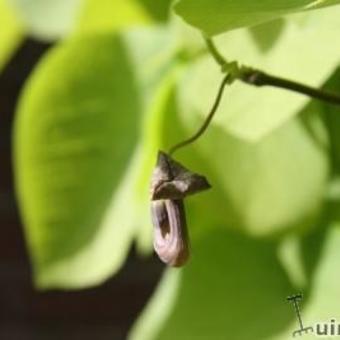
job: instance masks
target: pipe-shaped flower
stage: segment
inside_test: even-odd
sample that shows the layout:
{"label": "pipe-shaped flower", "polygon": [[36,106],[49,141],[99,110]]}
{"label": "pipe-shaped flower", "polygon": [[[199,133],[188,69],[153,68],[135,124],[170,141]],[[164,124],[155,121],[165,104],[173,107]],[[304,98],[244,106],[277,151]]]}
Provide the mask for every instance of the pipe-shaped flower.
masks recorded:
{"label": "pipe-shaped flower", "polygon": [[164,152],[159,151],[157,163],[152,176],[151,185],[151,208],[152,220],[154,227],[154,249],[162,261],[169,265],[178,267],[183,265],[187,261],[190,252],[189,247],[189,239],[187,229],[185,212],[183,200],[185,197],[210,188],[211,187],[205,177],[197,174],[190,171],[174,160]]}

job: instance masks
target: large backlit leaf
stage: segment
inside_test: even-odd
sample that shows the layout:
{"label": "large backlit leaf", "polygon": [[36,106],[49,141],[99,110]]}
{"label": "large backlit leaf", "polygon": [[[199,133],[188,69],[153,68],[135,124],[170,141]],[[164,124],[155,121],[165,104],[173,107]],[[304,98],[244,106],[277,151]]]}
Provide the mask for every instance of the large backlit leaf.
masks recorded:
{"label": "large backlit leaf", "polygon": [[152,17],[156,20],[161,22],[167,20],[170,14],[170,6],[172,2],[172,0],[153,1],[154,0],[138,0],[148,11]]}
{"label": "large backlit leaf", "polygon": [[263,22],[272,20],[281,16],[296,12],[308,10],[332,5],[339,4],[338,0],[282,0],[264,0],[260,1],[246,0],[232,1],[234,0],[178,0],[175,6],[175,12],[190,24],[200,29],[210,35],[218,34],[230,30],[237,28],[255,25]]}
{"label": "large backlit leaf", "polygon": [[[331,224],[331,228],[318,230],[312,235],[301,240],[310,262],[310,256],[317,252],[317,260],[314,264],[312,273],[302,291],[290,284],[279,263],[273,246],[260,241],[248,240],[241,237],[224,233],[213,234],[194,244],[195,256],[190,264],[181,271],[175,270],[168,270],[151,300],[130,333],[130,339],[146,340],[177,339],[181,340],[202,339],[222,339],[285,340],[293,337],[293,332],[300,329],[294,310],[286,301],[287,296],[302,292],[304,297],[300,305],[302,320],[305,327],[313,327],[314,333],[302,334],[304,339],[315,339],[316,323],[329,323],[333,318],[338,324],[340,309],[338,302],[340,296],[339,279],[336,275],[339,261],[340,230],[338,224]],[[305,264],[300,270],[307,271]]]}
{"label": "large backlit leaf", "polygon": [[14,135],[15,147],[15,170],[19,200],[34,266],[37,284],[41,287],[76,287],[94,284],[102,281],[119,268],[129,246],[133,231],[131,220],[133,216],[132,196],[134,192],[131,179],[136,168],[133,164],[137,141],[141,110],[136,84],[126,46],[117,35],[95,35],[88,38],[70,40],[54,49],[43,59],[26,86],[18,109]]}
{"label": "large backlit leaf", "polygon": [[[303,22],[292,21],[283,26],[275,22],[251,31],[245,29],[239,30],[220,36],[216,41],[217,46],[228,60],[236,60],[243,64],[259,68],[275,75],[281,76],[318,87],[326,81],[336,68],[340,60],[340,44],[334,44],[340,33],[340,26],[339,22],[340,6],[317,11],[313,14],[303,18]],[[238,82],[227,90],[215,119],[221,128],[239,137],[255,141],[261,138],[299,112],[308,101],[307,97],[287,91],[266,87],[258,88]],[[203,117],[206,113],[217,91],[216,88],[221,76],[219,71],[211,57],[205,57],[189,67],[188,72],[182,82],[183,106],[187,112],[192,109]],[[272,37],[276,31],[276,39],[268,41],[269,31]]]}
{"label": "large backlit leaf", "polygon": [[[310,285],[311,287],[308,300],[306,300],[305,307],[303,311],[303,315],[306,325],[310,325],[314,327],[317,322],[321,323],[330,322],[331,319],[336,318],[339,323],[340,307],[337,302],[340,299],[339,278],[336,274],[340,258],[338,249],[340,245],[340,231],[338,223],[333,223],[326,235],[318,263],[313,276],[313,280]],[[307,337],[305,338],[310,340],[315,339],[315,335]],[[296,324],[290,329],[293,330],[297,328]],[[283,335],[280,339],[287,339]]]}
{"label": "large backlit leaf", "polygon": [[87,33],[97,31],[115,31],[136,25],[150,23],[151,19],[148,13],[139,2],[138,0],[129,0],[125,1],[115,0],[84,0],[83,8],[82,8],[78,19],[76,31],[78,33]]}
{"label": "large backlit leaf", "polygon": [[[302,321],[305,327],[312,327],[314,331],[308,334],[302,333],[303,339],[312,340],[317,337],[317,330],[316,326],[319,322],[323,331],[323,325],[328,323],[328,332],[329,337],[324,337],[331,339],[331,335],[338,335],[338,326],[335,327],[335,333],[331,334],[331,328],[329,325],[333,318],[338,325],[339,321],[340,308],[338,302],[340,297],[339,278],[336,274],[339,260],[340,232],[338,223],[331,223],[330,228],[316,232],[313,237],[318,236],[322,238],[317,241],[321,244],[321,252],[318,253],[316,265],[314,267],[313,274],[308,280],[307,285],[304,289],[304,300],[300,304]],[[270,338],[270,340],[285,340],[292,336],[294,331],[299,330],[298,320],[295,318],[286,329],[280,332],[276,335]],[[311,238],[302,240],[305,245],[305,250],[307,250],[308,262],[312,254],[318,251],[318,245]],[[292,305],[289,313],[294,314],[294,310]]]}
{"label": "large backlit leaf", "polygon": [[170,1],[167,0],[156,2],[148,0],[127,0],[123,1],[119,0],[83,0],[84,3],[77,22],[76,33],[86,33],[96,31],[113,31],[122,30],[138,26],[154,24],[158,21],[165,21],[168,16]]}
{"label": "large backlit leaf", "polygon": [[0,71],[6,63],[12,54],[16,49],[22,40],[23,38],[23,31],[22,26],[12,9],[8,5],[5,0],[0,0]]}
{"label": "large backlit leaf", "polygon": [[294,317],[285,301],[286,297],[294,290],[276,257],[275,246],[269,243],[252,240],[223,231],[216,231],[193,243],[193,254],[191,262],[182,270],[174,269],[168,270],[150,303],[130,334],[130,339],[146,340],[157,339],[177,339],[181,340],[206,339],[229,339],[242,340],[250,339],[259,340],[266,339],[286,327]]}

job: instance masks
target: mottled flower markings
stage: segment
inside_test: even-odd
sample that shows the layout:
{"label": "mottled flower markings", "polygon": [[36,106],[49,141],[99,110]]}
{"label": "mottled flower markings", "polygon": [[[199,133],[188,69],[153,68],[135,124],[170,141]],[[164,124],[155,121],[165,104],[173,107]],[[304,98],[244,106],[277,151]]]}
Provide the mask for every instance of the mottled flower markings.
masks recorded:
{"label": "mottled flower markings", "polygon": [[154,249],[162,261],[171,266],[177,267],[181,266],[188,260],[190,252],[190,243],[187,228],[184,204],[183,199],[188,196],[208,189],[211,187],[206,178],[196,173],[192,172],[179,163],[174,160],[165,152],[159,151],[157,163],[152,175],[151,182],[151,210],[152,220],[154,227]]}

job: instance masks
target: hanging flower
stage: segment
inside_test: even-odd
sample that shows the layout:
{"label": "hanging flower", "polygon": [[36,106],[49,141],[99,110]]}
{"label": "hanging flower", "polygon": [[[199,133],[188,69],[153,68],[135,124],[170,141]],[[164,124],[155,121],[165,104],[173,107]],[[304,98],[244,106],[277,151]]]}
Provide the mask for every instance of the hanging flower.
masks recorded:
{"label": "hanging flower", "polygon": [[205,177],[192,172],[174,160],[166,153],[159,151],[157,163],[152,175],[151,186],[151,208],[152,220],[154,227],[154,249],[162,261],[171,266],[180,267],[187,261],[190,253],[189,242],[184,205],[183,201],[185,197],[210,188],[211,187]]}

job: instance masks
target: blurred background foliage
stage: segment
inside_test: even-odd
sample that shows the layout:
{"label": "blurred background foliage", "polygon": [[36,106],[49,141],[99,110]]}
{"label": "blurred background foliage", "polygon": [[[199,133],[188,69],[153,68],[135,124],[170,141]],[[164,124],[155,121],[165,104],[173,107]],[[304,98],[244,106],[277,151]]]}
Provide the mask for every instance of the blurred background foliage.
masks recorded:
{"label": "blurred background foliage", "polygon": [[[120,270],[132,243],[144,257],[152,252],[152,228],[149,214],[148,185],[158,149],[165,149],[189,135],[201,124],[212,102],[222,75],[204,45],[201,34],[216,35],[216,45],[228,60],[235,60],[281,76],[340,92],[340,45],[336,43],[340,33],[340,6],[327,7],[340,2],[303,0],[254,2],[249,0],[235,1],[181,0],[177,1],[119,0],[0,0],[0,69],[4,67],[25,36],[55,43],[45,54],[26,82],[18,103],[13,134],[14,147],[13,158],[17,193],[37,287],[77,289],[100,284]],[[176,158],[189,168],[206,175],[213,187],[210,191],[187,200],[188,221],[192,242],[192,260],[182,269],[166,269],[156,292],[130,333],[131,339],[287,339],[295,326],[294,315],[285,301],[286,296],[299,290],[305,293],[303,311],[306,324],[340,315],[340,290],[336,273],[340,257],[339,211],[340,109],[296,94],[269,88],[258,89],[237,82],[227,90],[216,117],[205,136],[196,143],[177,154]]]}

